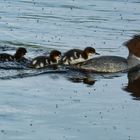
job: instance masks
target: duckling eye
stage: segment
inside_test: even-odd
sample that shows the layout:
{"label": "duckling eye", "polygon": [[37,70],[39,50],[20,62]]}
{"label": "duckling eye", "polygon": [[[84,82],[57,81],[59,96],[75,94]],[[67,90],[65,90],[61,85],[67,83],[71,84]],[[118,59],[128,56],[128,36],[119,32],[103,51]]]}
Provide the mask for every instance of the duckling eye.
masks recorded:
{"label": "duckling eye", "polygon": [[55,56],[60,58],[62,56],[60,55]]}
{"label": "duckling eye", "polygon": [[92,50],[89,50],[89,53],[94,53],[96,51]]}

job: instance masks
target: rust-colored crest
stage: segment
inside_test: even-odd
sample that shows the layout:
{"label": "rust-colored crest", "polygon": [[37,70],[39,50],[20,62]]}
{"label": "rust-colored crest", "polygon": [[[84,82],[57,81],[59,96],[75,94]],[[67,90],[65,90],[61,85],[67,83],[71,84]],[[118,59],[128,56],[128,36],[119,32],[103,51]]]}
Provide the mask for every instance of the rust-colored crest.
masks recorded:
{"label": "rust-colored crest", "polygon": [[134,35],[133,38],[124,43],[124,45],[128,48],[130,53],[134,54],[135,56],[140,57],[140,35]]}

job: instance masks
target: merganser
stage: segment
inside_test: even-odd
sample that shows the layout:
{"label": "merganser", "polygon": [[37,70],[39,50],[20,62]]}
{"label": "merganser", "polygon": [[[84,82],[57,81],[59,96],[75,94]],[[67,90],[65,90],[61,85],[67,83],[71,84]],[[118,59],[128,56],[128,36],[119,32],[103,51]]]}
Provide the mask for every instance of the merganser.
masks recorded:
{"label": "merganser", "polygon": [[19,47],[14,55],[13,55],[5,53],[1,53],[0,56],[0,61],[4,62],[7,61],[21,61],[27,59],[23,57],[25,56],[24,55],[28,52],[27,51],[25,48],[21,47],[20,48]]}
{"label": "merganser", "polygon": [[93,58],[93,55],[98,55],[96,54],[100,55],[97,53],[96,53],[95,49],[91,47],[87,47],[83,50],[77,49],[72,49],[68,51],[65,53],[64,54],[61,60],[61,63],[65,65],[73,65],[78,63],[83,62],[92,58]]}
{"label": "merganser", "polygon": [[125,71],[130,69],[140,64],[140,35],[134,35],[133,38],[124,43],[124,45],[128,48],[129,52],[127,59],[122,57],[116,56],[103,56],[94,58],[89,60],[85,62],[80,64],[79,68],[83,70],[86,70],[96,72],[116,72]]}
{"label": "merganser", "polygon": [[29,65],[29,67],[38,69],[39,68],[43,68],[49,66],[49,65],[58,64],[58,63],[61,58],[61,52],[56,50],[52,50],[54,51],[51,51],[49,58],[48,56],[38,56],[33,59]]}

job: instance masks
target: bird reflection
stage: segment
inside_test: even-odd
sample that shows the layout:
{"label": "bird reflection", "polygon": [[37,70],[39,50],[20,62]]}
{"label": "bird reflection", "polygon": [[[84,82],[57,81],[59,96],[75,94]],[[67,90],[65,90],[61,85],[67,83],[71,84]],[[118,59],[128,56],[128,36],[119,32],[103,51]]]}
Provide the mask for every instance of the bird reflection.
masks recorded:
{"label": "bird reflection", "polygon": [[138,70],[131,70],[128,74],[128,85],[123,89],[126,91],[131,93],[131,94],[134,98],[132,99],[136,100],[140,100],[140,69]]}
{"label": "bird reflection", "polygon": [[95,84],[96,80],[95,79],[95,75],[94,74],[90,74],[84,71],[82,71],[78,69],[69,69],[68,73],[66,75],[66,79],[70,81],[70,82],[77,83],[81,83],[86,84],[90,86]]}
{"label": "bird reflection", "polygon": [[74,83],[81,83],[89,85],[94,85],[95,83],[97,81],[88,77],[81,77],[83,78],[79,77],[70,77],[66,79],[68,79],[68,80]]}

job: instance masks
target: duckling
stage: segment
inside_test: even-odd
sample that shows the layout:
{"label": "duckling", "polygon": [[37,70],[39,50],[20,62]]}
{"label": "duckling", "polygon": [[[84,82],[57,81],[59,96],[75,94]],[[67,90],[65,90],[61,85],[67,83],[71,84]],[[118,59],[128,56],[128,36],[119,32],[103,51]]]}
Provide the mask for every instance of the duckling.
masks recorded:
{"label": "duckling", "polygon": [[99,55],[99,53],[97,53],[95,49],[91,47],[87,47],[83,50],[77,49],[72,49],[68,51],[65,53],[64,54],[61,60],[61,63],[65,65],[72,65],[77,64],[81,62],[83,62],[90,59],[95,55]]}
{"label": "duckling", "polygon": [[7,61],[21,61],[27,58],[24,58],[24,56],[27,52],[27,50],[25,48],[21,47],[17,49],[15,54],[13,55],[5,53],[1,53],[0,56],[0,61],[4,62]]}
{"label": "duckling", "polygon": [[37,69],[49,66],[49,65],[53,65],[58,64],[58,63],[61,58],[61,52],[56,50],[52,50],[50,53],[50,54],[49,58],[48,56],[38,56],[33,59],[29,65],[30,68],[36,68]]}

